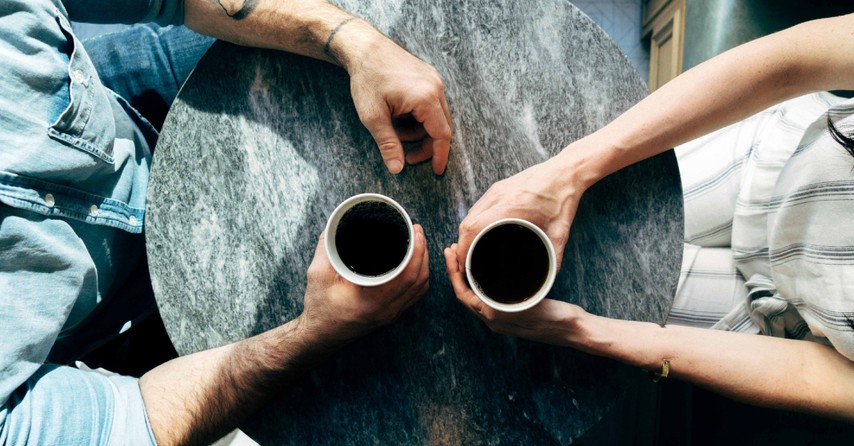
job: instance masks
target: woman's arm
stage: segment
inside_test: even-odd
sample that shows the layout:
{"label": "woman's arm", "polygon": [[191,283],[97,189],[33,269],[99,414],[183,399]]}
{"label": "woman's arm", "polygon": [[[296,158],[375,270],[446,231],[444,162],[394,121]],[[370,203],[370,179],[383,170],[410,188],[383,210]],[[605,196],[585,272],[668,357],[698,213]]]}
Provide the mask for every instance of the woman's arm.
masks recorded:
{"label": "woman's arm", "polygon": [[651,323],[618,320],[592,315],[575,305],[547,298],[532,309],[519,313],[500,313],[483,304],[472,292],[466,283],[453,247],[445,250],[448,273],[457,298],[496,332],[560,346],[572,347],[594,355],[607,357],[652,371],[660,371],[664,358],[670,361],[670,377],[690,382],[747,403],[767,407],[807,412],[854,422],[854,364],[832,348],[811,342],[679,326],[662,327]]}
{"label": "woman's arm", "polygon": [[732,49],[680,75],[641,101],[608,125],[588,136],[571,144],[555,157],[496,184],[475,204],[461,225],[459,242],[460,258],[464,259],[473,238],[483,227],[500,218],[515,217],[531,220],[547,232],[553,241],[560,259],[579,198],[591,185],[612,172],[754,114],[776,103],[814,91],[836,89],[854,89],[854,14],[808,22]]}
{"label": "woman's arm", "polygon": [[[807,22],[734,48],[693,68],[664,85],[605,127],[572,145],[557,157],[560,161],[567,160],[569,165],[575,164],[571,172],[588,186],[614,171],[741,120],[780,102],[812,92],[839,89],[854,89],[854,14]],[[574,151],[576,145],[583,146],[584,150]]]}
{"label": "woman's arm", "polygon": [[661,370],[663,358],[670,360],[670,377],[687,381],[740,401],[759,406],[805,412],[854,422],[854,363],[832,348],[814,342],[679,326],[662,327],[651,323],[615,320],[580,312],[576,321],[567,327],[565,342],[569,345],[592,354],[608,357],[649,370],[657,371]]}

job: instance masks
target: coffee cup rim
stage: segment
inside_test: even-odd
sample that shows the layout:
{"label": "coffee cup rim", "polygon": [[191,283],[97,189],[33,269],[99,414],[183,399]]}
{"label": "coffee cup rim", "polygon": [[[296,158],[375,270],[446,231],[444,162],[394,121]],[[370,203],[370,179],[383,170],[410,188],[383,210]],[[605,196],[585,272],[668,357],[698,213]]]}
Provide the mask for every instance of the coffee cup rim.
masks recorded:
{"label": "coffee cup rim", "polygon": [[[407,266],[410,262],[414,251],[414,228],[410,216],[400,204],[388,196],[376,193],[363,193],[349,197],[338,205],[331,213],[326,223],[324,247],[328,258],[334,270],[345,279],[357,285],[367,287],[378,286],[389,282],[398,276]],[[339,221],[347,211],[358,204],[371,201],[385,203],[396,209],[406,222],[409,239],[406,254],[398,266],[386,273],[376,276],[367,276],[356,273],[347,267],[343,262],[337,252],[335,238]]]}
{"label": "coffee cup rim", "polygon": [[[556,256],[554,246],[545,232],[532,222],[518,218],[505,218],[493,222],[482,229],[473,240],[467,253],[465,266],[467,278],[473,292],[483,303],[496,310],[506,312],[519,312],[532,308],[545,298],[553,286],[556,276]],[[483,293],[471,272],[471,260],[474,249],[479,240],[488,232],[498,226],[506,225],[509,224],[516,224],[527,228],[537,235],[546,247],[549,259],[549,270],[545,281],[538,291],[530,298],[521,302],[510,304],[495,301]]]}

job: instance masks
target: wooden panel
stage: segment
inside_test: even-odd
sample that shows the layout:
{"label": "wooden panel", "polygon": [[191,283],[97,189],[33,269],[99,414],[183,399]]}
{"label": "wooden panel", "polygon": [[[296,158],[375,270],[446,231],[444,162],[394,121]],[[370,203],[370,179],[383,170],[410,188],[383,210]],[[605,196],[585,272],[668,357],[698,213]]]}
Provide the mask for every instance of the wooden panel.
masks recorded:
{"label": "wooden panel", "polygon": [[675,63],[672,56],[673,43],[672,32],[663,37],[662,41],[658,42],[658,56],[656,65],[657,71],[656,75],[657,86],[661,86],[672,78],[671,74]]}
{"label": "wooden panel", "polygon": [[656,17],[659,14],[667,7],[672,0],[648,0],[643,4],[642,24],[642,28],[645,28],[651,24],[651,23]]}
{"label": "wooden panel", "polygon": [[682,65],[682,55],[684,43],[684,0],[678,0],[670,3],[666,6],[665,10],[660,13],[650,25],[651,29],[650,44],[650,72],[649,85],[652,92],[681,73]]}

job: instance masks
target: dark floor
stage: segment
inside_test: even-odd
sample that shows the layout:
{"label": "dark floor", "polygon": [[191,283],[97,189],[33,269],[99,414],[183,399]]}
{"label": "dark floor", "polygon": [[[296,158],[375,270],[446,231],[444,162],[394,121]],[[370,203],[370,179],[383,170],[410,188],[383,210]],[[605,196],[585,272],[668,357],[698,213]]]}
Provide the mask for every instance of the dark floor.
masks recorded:
{"label": "dark floor", "polygon": [[749,445],[753,446],[842,445],[854,443],[854,425],[803,414],[760,408],[733,401],[702,389],[682,383],[672,382],[664,384],[662,395],[659,444],[670,445]]}
{"label": "dark floor", "polygon": [[760,408],[737,402],[689,384],[672,380],[654,384],[650,382],[638,382],[633,390],[626,396],[624,409],[608,415],[606,419],[577,441],[575,445],[654,445],[695,446],[716,445],[739,446],[775,446],[846,445],[854,443],[854,425],[804,414]]}
{"label": "dark floor", "polygon": [[[707,445],[748,446],[775,446],[844,445],[854,443],[854,425],[803,414],[760,408],[740,403],[679,381],[667,380],[656,384],[651,382],[645,372],[638,370],[620,409],[608,414],[602,422],[576,441],[574,445],[635,445],[639,446],[654,445],[703,446]],[[106,346],[84,361],[91,367],[101,366],[111,370],[137,376],[160,363],[176,356],[159,316],[155,316],[133,329],[120,339]]]}

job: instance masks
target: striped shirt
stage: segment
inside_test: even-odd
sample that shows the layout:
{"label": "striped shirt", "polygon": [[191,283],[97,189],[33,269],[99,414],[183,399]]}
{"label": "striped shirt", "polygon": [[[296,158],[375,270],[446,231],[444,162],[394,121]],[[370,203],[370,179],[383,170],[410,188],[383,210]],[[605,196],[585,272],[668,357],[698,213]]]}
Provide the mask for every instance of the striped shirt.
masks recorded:
{"label": "striped shirt", "polygon": [[854,130],[854,100],[846,100],[824,92],[789,100],[745,120],[677,148],[684,191],[686,215],[686,244],[682,275],[668,323],[703,326],[821,342],[831,345],[854,361],[854,226],[854,157],[830,136],[826,122],[828,114],[843,132]]}

